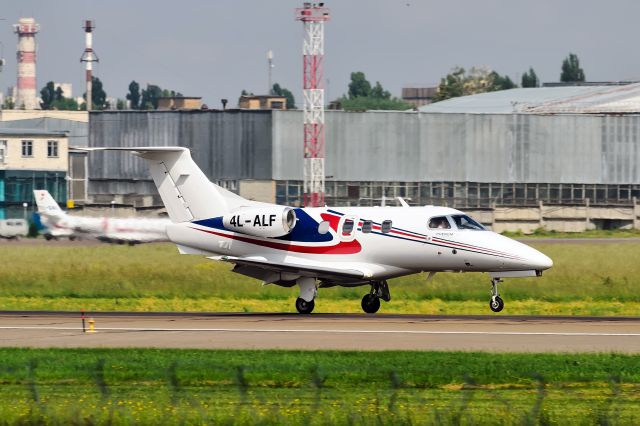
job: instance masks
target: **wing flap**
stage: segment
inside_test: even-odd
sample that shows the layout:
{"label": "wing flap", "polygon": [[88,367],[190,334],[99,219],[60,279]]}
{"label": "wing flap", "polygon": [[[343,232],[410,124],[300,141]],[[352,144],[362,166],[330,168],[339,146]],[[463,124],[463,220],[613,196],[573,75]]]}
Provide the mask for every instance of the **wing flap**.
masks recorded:
{"label": "wing flap", "polygon": [[345,281],[366,281],[368,274],[360,270],[349,268],[330,268],[320,265],[298,264],[289,262],[285,263],[274,262],[260,259],[235,257],[229,256],[215,256],[208,259],[219,260],[236,264],[242,266],[248,266],[269,272],[297,274],[303,276],[310,276],[322,279]]}

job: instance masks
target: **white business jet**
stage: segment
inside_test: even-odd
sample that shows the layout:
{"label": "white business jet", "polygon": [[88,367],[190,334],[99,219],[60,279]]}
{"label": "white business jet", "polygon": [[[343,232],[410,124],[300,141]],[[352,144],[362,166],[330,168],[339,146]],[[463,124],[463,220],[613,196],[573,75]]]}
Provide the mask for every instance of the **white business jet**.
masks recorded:
{"label": "white business jet", "polygon": [[168,219],[138,218],[130,218],[86,217],[69,215],[63,211],[47,190],[33,190],[42,225],[48,228],[44,234],[46,239],[54,239],[65,238],[74,239],[81,236],[93,237],[104,242],[133,245],[141,243],[169,241],[166,231],[166,226],[172,222]]}
{"label": "white business jet", "polygon": [[167,228],[168,235],[182,254],[196,254],[235,264],[234,272],[261,280],[266,284],[300,287],[295,309],[304,315],[312,312],[318,289],[335,286],[370,286],[370,291],[363,297],[361,307],[367,313],[376,313],[380,306],[380,300],[390,301],[388,279],[428,271],[430,280],[436,272],[488,272],[492,279],[490,307],[494,312],[502,311],[504,304],[498,293],[498,284],[504,277],[537,277],[554,264],[551,259],[533,248],[488,230],[461,211],[450,208],[429,206],[421,207],[393,207],[295,208],[247,200],[210,182],[193,160],[188,149],[181,147],[140,147],[136,148],[86,148],[90,151],[103,150],[130,151],[145,160],[172,222]]}

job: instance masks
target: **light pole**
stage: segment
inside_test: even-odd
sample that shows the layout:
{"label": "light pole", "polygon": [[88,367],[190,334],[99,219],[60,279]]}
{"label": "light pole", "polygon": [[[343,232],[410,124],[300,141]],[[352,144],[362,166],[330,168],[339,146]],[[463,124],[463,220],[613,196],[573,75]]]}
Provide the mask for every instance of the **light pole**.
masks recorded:
{"label": "light pole", "polygon": [[22,207],[23,205],[23,217],[25,221],[27,218],[27,211],[28,203],[24,202],[23,201]]}
{"label": "light pole", "polygon": [[114,216],[115,205],[116,201],[114,200],[112,200],[111,203],[111,215]]}

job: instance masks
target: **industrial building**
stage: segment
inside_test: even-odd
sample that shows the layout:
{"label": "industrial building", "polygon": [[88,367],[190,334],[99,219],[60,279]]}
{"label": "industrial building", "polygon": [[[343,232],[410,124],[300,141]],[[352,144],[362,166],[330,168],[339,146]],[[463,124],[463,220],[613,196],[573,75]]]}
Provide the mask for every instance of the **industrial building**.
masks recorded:
{"label": "industrial building", "polygon": [[31,203],[34,189],[46,189],[58,200],[67,200],[68,138],[66,132],[46,131],[35,129],[0,129],[0,219],[22,217]]}
{"label": "industrial building", "polygon": [[[541,226],[553,229],[578,230],[593,227],[638,226],[637,200],[640,191],[640,84],[607,86],[517,89],[458,98],[425,106],[418,112],[326,112],[326,204],[331,205],[379,205],[400,195],[413,205],[435,204],[453,206],[472,211],[497,230],[509,229],[529,231]],[[249,198],[294,205],[301,205],[303,168],[302,111],[232,111],[90,112],[89,141],[92,146],[124,146],[179,145],[191,148],[195,159],[211,179]],[[89,196],[100,203],[116,194],[119,202],[142,206],[160,205],[160,201],[142,163],[132,156],[118,153],[91,154],[89,161]]]}

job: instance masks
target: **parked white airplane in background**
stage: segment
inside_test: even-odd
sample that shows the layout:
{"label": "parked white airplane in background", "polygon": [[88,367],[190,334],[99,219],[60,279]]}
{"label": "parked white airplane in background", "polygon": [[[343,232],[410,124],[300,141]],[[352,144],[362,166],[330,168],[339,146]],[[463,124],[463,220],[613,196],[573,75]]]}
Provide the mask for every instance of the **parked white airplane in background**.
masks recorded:
{"label": "parked white airplane in background", "polygon": [[498,284],[502,278],[539,276],[553,264],[551,259],[531,247],[490,231],[460,211],[442,207],[393,207],[295,208],[247,200],[210,182],[192,159],[188,149],[180,147],[140,147],[136,148],[86,148],[90,151],[102,150],[131,151],[148,162],[151,174],[173,223],[167,227],[168,236],[182,254],[199,254],[235,264],[233,271],[272,284],[289,287],[297,284],[300,292],[295,306],[300,313],[311,313],[318,288],[337,286],[347,287],[369,285],[371,289],[362,299],[361,308],[368,313],[376,313],[380,306],[380,299],[390,301],[388,279],[426,271],[432,276],[437,272],[488,272],[492,278],[490,308],[495,312],[501,311],[504,304],[498,293]]}
{"label": "parked white airplane in background", "polygon": [[50,239],[66,238],[73,239],[86,235],[105,242],[133,245],[139,243],[169,241],[166,231],[167,226],[172,221],[168,219],[138,218],[110,218],[86,217],[69,215],[63,211],[47,190],[34,190],[34,195],[42,223],[46,227],[45,238]]}

